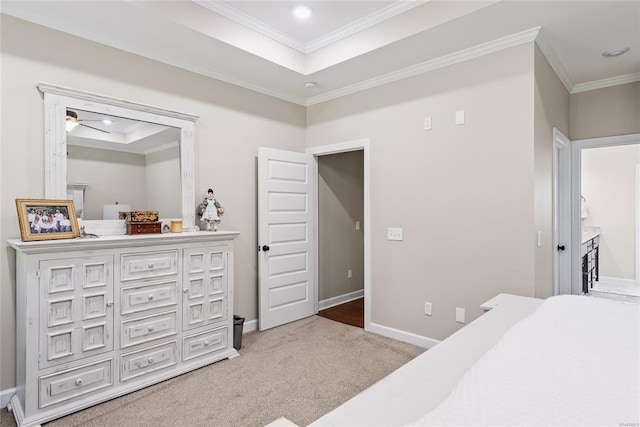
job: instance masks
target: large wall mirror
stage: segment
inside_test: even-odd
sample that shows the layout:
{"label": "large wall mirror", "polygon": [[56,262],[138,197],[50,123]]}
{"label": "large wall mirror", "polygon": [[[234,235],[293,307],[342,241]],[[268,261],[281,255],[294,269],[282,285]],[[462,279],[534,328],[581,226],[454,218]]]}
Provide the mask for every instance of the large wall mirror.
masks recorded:
{"label": "large wall mirror", "polygon": [[45,131],[45,198],[74,199],[80,219],[87,231],[103,235],[125,233],[124,221],[116,219],[119,210],[158,210],[162,220],[183,219],[183,229],[190,231],[199,229],[195,224],[194,164],[194,127],[196,116],[40,82],[38,88],[44,95]]}

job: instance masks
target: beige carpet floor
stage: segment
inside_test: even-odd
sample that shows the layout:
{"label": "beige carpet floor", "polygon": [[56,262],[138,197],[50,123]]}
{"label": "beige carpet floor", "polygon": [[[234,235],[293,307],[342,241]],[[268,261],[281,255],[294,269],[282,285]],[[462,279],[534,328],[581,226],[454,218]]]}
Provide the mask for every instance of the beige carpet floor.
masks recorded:
{"label": "beige carpet floor", "polygon": [[[421,353],[423,349],[367,332],[362,329],[314,316],[263,332],[251,332],[244,335],[240,357],[219,362],[181,376],[47,423],[46,427],[80,426],[87,427],[110,426],[177,426],[187,427],[208,426],[261,427],[283,416],[301,426],[305,426],[339,405]],[[12,416],[3,408],[0,418],[3,426],[15,426]]]}

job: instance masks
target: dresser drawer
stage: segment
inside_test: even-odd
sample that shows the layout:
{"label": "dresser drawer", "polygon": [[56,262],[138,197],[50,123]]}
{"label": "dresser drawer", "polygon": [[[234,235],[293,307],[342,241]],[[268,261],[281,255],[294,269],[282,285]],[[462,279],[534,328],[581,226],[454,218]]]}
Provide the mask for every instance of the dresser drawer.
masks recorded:
{"label": "dresser drawer", "polygon": [[171,342],[149,348],[143,350],[122,355],[121,358],[121,368],[120,377],[122,381],[125,381],[169,367],[176,364],[176,341]]}
{"label": "dresser drawer", "polygon": [[223,350],[227,347],[227,326],[213,330],[183,338],[183,360],[186,361],[194,358]]}
{"label": "dresser drawer", "polygon": [[112,359],[108,359],[103,361],[60,372],[45,376],[39,377],[39,407],[41,408],[61,402],[77,398],[112,385],[113,384],[112,373]]}
{"label": "dresser drawer", "polygon": [[126,288],[121,289],[121,314],[129,314],[155,308],[171,306],[176,304],[177,286],[177,282],[175,280],[165,282]]}
{"label": "dresser drawer", "polygon": [[144,317],[122,322],[121,329],[121,348],[129,347],[134,345],[151,341],[160,338],[170,336],[176,334],[176,310],[171,312],[163,313],[157,315]]}
{"label": "dresser drawer", "polygon": [[164,276],[177,274],[177,264],[178,252],[174,250],[169,251],[163,251],[129,254],[125,254],[121,255],[121,281],[127,281],[139,279],[159,277]]}

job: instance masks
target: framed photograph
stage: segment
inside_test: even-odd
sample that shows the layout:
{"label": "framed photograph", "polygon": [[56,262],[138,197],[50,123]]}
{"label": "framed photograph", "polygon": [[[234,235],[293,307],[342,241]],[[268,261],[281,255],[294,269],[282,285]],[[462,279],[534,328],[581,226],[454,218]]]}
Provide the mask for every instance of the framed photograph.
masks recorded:
{"label": "framed photograph", "polygon": [[22,241],[31,241],[76,238],[80,235],[74,204],[72,200],[40,199],[16,199],[16,204]]}

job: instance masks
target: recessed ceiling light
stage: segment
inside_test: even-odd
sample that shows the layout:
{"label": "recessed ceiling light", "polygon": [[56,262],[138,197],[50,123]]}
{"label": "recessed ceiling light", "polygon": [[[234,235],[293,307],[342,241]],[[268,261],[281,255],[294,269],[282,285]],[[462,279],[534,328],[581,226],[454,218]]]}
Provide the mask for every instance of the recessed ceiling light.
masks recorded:
{"label": "recessed ceiling light", "polygon": [[311,16],[312,12],[311,8],[305,5],[299,5],[293,9],[293,13],[295,17],[301,20],[305,20]]}
{"label": "recessed ceiling light", "polygon": [[621,55],[629,51],[631,49],[628,47],[624,47],[626,48],[617,49],[606,51],[602,53],[602,56],[607,57],[616,57]]}
{"label": "recessed ceiling light", "polygon": [[102,120],[103,124],[107,125],[111,125],[113,122],[111,120],[107,119],[104,119]]}

